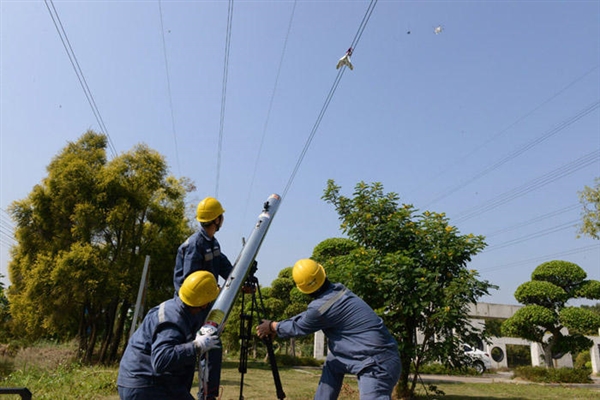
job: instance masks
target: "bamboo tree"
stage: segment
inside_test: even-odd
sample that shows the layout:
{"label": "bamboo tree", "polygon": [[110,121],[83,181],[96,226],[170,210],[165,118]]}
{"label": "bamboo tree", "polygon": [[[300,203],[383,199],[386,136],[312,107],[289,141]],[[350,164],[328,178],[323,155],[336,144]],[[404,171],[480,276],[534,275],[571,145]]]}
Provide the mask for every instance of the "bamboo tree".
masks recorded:
{"label": "bamboo tree", "polygon": [[129,308],[136,296],[145,255],[149,255],[154,260],[148,292],[149,306],[173,296],[172,271],[177,246],[190,232],[184,213],[185,181],[168,176],[166,162],[160,154],[141,144],[109,161],[106,160],[106,136],[87,131],[77,142],[70,143],[55,157],[47,168],[48,175],[25,199],[14,202],[9,209],[17,224],[16,235],[18,241],[9,268],[12,285],[8,293],[17,331],[31,339],[47,336],[65,340],[78,335],[82,360],[91,362],[97,343],[100,339],[100,361],[107,362],[115,360],[122,341]]}

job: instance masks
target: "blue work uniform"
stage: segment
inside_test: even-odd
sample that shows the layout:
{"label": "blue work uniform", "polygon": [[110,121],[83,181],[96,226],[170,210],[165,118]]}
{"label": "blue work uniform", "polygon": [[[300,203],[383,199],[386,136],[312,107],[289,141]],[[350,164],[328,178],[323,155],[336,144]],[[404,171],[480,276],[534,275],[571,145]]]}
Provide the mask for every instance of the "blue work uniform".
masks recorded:
{"label": "blue work uniform", "polygon": [[194,399],[190,393],[197,364],[197,354],[193,341],[203,321],[198,315],[192,315],[188,308],[179,298],[175,297],[162,303],[149,311],[139,328],[133,334],[121,359],[117,382],[120,397],[122,400],[151,399]]}
{"label": "blue work uniform", "polygon": [[[229,276],[233,268],[232,264],[225,255],[221,252],[219,243],[215,237],[211,239],[207,234],[204,228],[202,228],[192,235],[179,247],[177,255],[173,278],[175,291],[177,294],[185,278],[192,273],[201,270],[211,272],[214,276],[217,283],[220,275],[225,281]],[[219,393],[221,368],[222,362],[222,347],[220,347],[207,352],[208,364],[208,382],[207,399],[217,398]],[[211,308],[208,308],[200,312],[200,318],[204,322]]]}
{"label": "blue work uniform", "polygon": [[226,256],[221,251],[219,243],[215,237],[210,239],[203,227],[200,230],[192,235],[179,247],[177,254],[173,280],[175,291],[177,294],[185,278],[193,272],[201,270],[211,272],[218,283],[219,276],[226,280],[233,269],[232,265]]}
{"label": "blue work uniform", "polygon": [[370,306],[343,285],[336,283],[330,285],[309,304],[307,310],[291,318],[278,323],[276,329],[278,336],[284,338],[303,336],[322,330],[326,336],[329,350],[322,374],[314,399],[322,400],[329,399],[338,399],[345,373],[357,375],[361,399],[378,400],[391,399],[392,391],[400,376],[401,366],[397,342],[391,335],[381,319]]}

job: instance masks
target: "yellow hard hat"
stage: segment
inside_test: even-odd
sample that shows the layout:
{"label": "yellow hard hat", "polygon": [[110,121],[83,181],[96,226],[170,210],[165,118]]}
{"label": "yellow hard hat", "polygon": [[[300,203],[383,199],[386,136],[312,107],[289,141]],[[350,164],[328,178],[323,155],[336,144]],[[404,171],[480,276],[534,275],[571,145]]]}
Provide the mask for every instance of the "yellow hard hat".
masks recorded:
{"label": "yellow hard hat", "polygon": [[212,221],[225,212],[220,202],[216,199],[212,197],[207,197],[200,201],[197,207],[196,219],[201,223],[206,222]]}
{"label": "yellow hard hat", "polygon": [[316,262],[310,259],[301,259],[296,262],[292,271],[292,275],[297,287],[302,293],[309,294],[314,292],[322,286],[326,278],[326,274],[323,267]]}
{"label": "yellow hard hat", "polygon": [[213,274],[207,271],[196,271],[189,275],[184,281],[179,290],[179,297],[182,301],[185,304],[192,307],[201,307],[211,302],[216,299],[219,293],[219,288]]}

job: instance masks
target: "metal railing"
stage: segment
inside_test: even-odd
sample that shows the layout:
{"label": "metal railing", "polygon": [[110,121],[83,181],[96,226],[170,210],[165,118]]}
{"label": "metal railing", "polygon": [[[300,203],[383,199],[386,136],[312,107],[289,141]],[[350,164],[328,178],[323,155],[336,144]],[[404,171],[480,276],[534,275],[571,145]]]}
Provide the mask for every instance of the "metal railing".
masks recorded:
{"label": "metal railing", "polygon": [[0,395],[5,394],[15,394],[20,395],[23,400],[31,400],[32,398],[32,393],[26,388],[0,388]]}

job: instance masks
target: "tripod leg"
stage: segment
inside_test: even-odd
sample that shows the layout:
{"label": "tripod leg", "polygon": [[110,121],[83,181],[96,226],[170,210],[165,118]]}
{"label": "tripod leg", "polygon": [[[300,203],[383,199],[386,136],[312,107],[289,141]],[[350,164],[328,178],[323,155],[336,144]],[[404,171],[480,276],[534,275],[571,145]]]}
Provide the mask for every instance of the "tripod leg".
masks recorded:
{"label": "tripod leg", "polygon": [[270,337],[263,338],[263,342],[266,346],[269,360],[274,380],[277,395],[277,399],[285,399],[286,396],[283,390],[276,360],[272,341]]}
{"label": "tripod leg", "polygon": [[251,338],[252,317],[254,306],[254,302],[251,303],[251,308],[249,313],[245,313],[245,293],[242,291],[240,318],[240,339],[241,343],[240,348],[240,361],[238,369],[241,375],[239,400],[243,400],[244,374],[247,373],[247,366],[249,347],[249,342]]}
{"label": "tripod leg", "polygon": [[[286,396],[283,390],[280,377],[273,346],[272,338],[268,336],[262,339],[262,340],[266,347],[269,361],[271,368],[277,395],[277,399],[285,399]],[[260,303],[260,308],[258,306],[255,294],[253,294],[253,302],[256,306],[256,308],[262,310],[262,314],[265,315],[265,309],[264,305],[260,291],[258,291],[259,295]],[[256,279],[256,284],[258,287],[258,282]]]}

